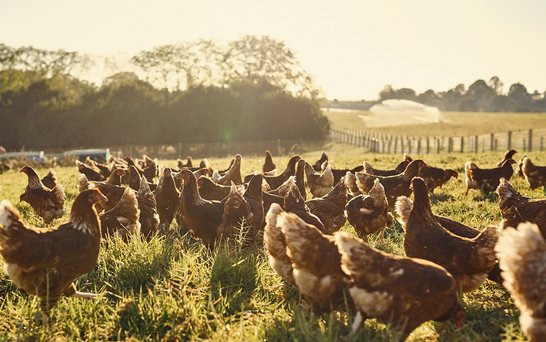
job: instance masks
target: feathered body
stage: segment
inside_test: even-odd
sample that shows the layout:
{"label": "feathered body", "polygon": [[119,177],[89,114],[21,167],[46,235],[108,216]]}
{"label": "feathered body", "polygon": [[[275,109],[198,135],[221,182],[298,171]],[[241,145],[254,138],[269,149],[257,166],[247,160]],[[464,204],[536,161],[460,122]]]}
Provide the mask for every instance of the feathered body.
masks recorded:
{"label": "feathered body", "polygon": [[496,191],[499,196],[499,205],[503,219],[502,224],[503,228],[512,227],[518,227],[519,223],[530,222],[536,224],[546,240],[546,199],[532,199],[522,196],[506,179],[502,178]]}
{"label": "feathered body", "polygon": [[546,243],[537,226],[530,223],[519,224],[517,229],[508,228],[500,238],[496,248],[500,266],[504,280],[504,284],[510,293],[521,313],[519,321],[522,329],[531,341],[546,341]]}
{"label": "feathered body", "polygon": [[467,188],[465,195],[468,193],[469,189],[477,189],[486,194],[495,191],[499,184],[501,178],[504,178],[508,180],[512,177],[514,171],[512,165],[516,163],[513,159],[507,159],[502,165],[502,166],[490,169],[481,169],[474,163],[468,160],[465,164],[465,181]]}
{"label": "feathered body", "polygon": [[346,210],[349,223],[352,225],[359,236],[364,237],[382,230],[386,227],[390,226],[394,221],[392,214],[388,210],[388,204],[384,189],[378,179],[376,179],[373,186],[368,195],[360,195],[353,198],[346,204]]}
{"label": "feathered body", "polygon": [[66,197],[63,189],[61,185],[57,184],[51,189],[45,186],[40,179],[33,168],[26,166],[20,170],[28,176],[28,184],[25,189],[24,193],[20,195],[20,200],[27,202],[31,206],[38,216],[42,217],[45,223],[48,224],[54,220],[63,216],[65,212],[64,208],[64,204]]}
{"label": "feathered body", "polygon": [[101,236],[101,227],[98,215],[92,204],[107,199],[97,189],[84,190],[78,195],[73,204],[69,222],[54,228],[41,229],[25,226],[17,210],[7,201],[1,201],[0,206],[0,252],[5,260],[5,270],[11,280],[19,287],[23,289],[29,294],[38,296],[41,300],[40,305],[43,313],[47,315],[50,309],[63,295],[70,296],[77,294],[73,281],[82,275],[92,270],[96,265],[99,253]]}
{"label": "feathered body", "polygon": [[366,318],[376,318],[386,323],[390,323],[393,328],[405,338],[416,328],[423,323],[430,320],[441,321],[451,319],[459,323],[464,313],[458,301],[456,282],[446,269],[429,261],[391,255],[375,249],[369,246],[363,241],[344,232],[336,232],[335,237],[335,242],[342,257],[341,262],[342,269],[350,279],[349,292],[357,309]]}
{"label": "feathered body", "polygon": [[336,184],[334,188],[325,195],[319,198],[315,198],[307,201],[305,203],[308,207],[311,213],[317,216],[324,225],[324,233],[331,234],[340,229],[345,223],[347,218],[345,214],[345,207],[347,203],[347,191],[344,180],[342,180]]}
{"label": "feathered body", "polygon": [[460,289],[464,292],[469,292],[479,287],[485,281],[490,271],[496,266],[496,260],[494,248],[498,238],[496,227],[489,227],[474,238],[467,238],[454,234],[442,226],[432,212],[426,184],[421,178],[413,178],[412,183],[415,198],[410,209],[407,205],[412,202],[401,199],[397,204],[397,211],[401,217],[402,225],[405,230],[404,247],[407,256],[429,260],[447,269],[454,277]]}
{"label": "feathered body", "polygon": [[522,166],[521,170],[524,177],[531,189],[535,189],[546,185],[546,166],[538,166],[534,165],[529,157],[524,157],[522,161]]}

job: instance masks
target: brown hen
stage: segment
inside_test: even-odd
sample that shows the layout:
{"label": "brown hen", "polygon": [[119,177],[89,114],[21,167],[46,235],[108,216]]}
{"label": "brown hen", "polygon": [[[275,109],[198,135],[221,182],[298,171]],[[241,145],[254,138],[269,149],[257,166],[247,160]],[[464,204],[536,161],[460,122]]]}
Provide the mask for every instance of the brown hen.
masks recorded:
{"label": "brown hen", "polygon": [[512,227],[518,227],[519,223],[530,222],[536,224],[546,240],[546,199],[532,199],[522,196],[506,179],[501,178],[500,183],[496,191],[499,196],[499,205],[503,219],[502,224],[503,228]]}
{"label": "brown hen", "polygon": [[[360,195],[351,199],[346,206],[346,210],[349,223],[352,225],[359,236],[365,238],[366,236],[383,230],[394,222],[392,214],[388,212],[388,204],[384,189],[378,179],[376,179],[373,186],[368,195]],[[383,233],[381,237],[383,241]]]}
{"label": "brown hen", "polygon": [[324,171],[321,173],[316,172],[311,165],[305,162],[305,172],[307,180],[307,183],[313,197],[321,197],[325,195],[332,190],[334,183],[334,177],[331,166],[327,165]]}
{"label": "brown hen", "polygon": [[140,224],[139,220],[140,214],[136,193],[131,188],[125,188],[124,192],[116,205],[111,209],[102,213],[100,217],[103,237],[110,236],[118,236],[125,240],[127,239],[130,234],[140,234]]}
{"label": "brown hen", "polygon": [[356,172],[357,184],[362,193],[366,194],[370,191],[374,184],[375,179],[379,179],[385,190],[386,195],[390,210],[393,210],[396,199],[400,196],[409,196],[411,193],[411,180],[418,175],[419,170],[425,163],[421,160],[414,160],[409,163],[403,173],[392,176],[381,176],[371,175],[364,172]]}
{"label": "brown hen", "polygon": [[177,221],[181,224],[195,236],[203,241],[211,250],[214,246],[218,227],[222,222],[223,210],[223,203],[216,201],[204,200],[200,195],[197,185],[197,181],[193,173],[188,170],[181,170],[180,175],[184,182],[182,193],[181,192],[177,216]]}
{"label": "brown hen", "polygon": [[499,186],[500,178],[504,178],[510,180],[514,172],[512,165],[516,163],[513,159],[507,159],[502,165],[502,166],[490,169],[480,169],[476,164],[469,161],[465,162],[465,182],[467,186],[465,197],[470,189],[479,189],[484,195],[494,191]]}
{"label": "brown hen", "polygon": [[62,187],[59,183],[51,189],[45,186],[40,179],[33,168],[26,166],[21,169],[21,172],[26,174],[28,178],[28,184],[25,189],[24,193],[20,195],[20,200],[27,202],[31,206],[38,216],[42,217],[45,223],[48,224],[54,220],[63,216],[65,212],[64,208],[64,204],[66,197]]}
{"label": "brown hen", "polygon": [[328,234],[332,234],[341,228],[345,223],[347,218],[345,214],[345,207],[347,203],[347,191],[344,180],[342,180],[336,184],[336,185],[332,190],[322,197],[309,200],[305,202],[311,212],[318,217],[323,224],[325,228],[323,232]]}
{"label": "brown hen", "polygon": [[524,157],[522,161],[522,165],[521,170],[524,177],[531,189],[535,189],[546,185],[546,166],[538,166],[534,165],[529,157]]}
{"label": "brown hen", "polygon": [[468,238],[455,235],[445,228],[432,213],[428,190],[424,181],[416,176],[412,181],[414,200],[411,207],[407,206],[412,202],[404,200],[403,196],[397,204],[397,212],[400,213],[401,223],[405,231],[404,248],[407,256],[429,260],[446,268],[454,277],[461,291],[468,292],[477,288],[485,281],[490,271],[496,266],[496,260],[494,248],[498,238],[496,227],[489,227],[474,238]]}
{"label": "brown hen", "polygon": [[276,218],[276,225],[280,227],[286,242],[286,253],[292,263],[294,281],[302,296],[312,304],[313,308],[321,311],[331,309],[343,303],[343,291],[346,285],[347,278],[341,269],[341,258],[332,236],[323,235],[317,228],[306,223],[295,214],[280,212]]}
{"label": "brown hen", "polygon": [[357,330],[361,323],[363,318],[376,318],[385,323],[390,324],[403,340],[415,329],[424,322],[431,320],[440,321],[451,319],[461,325],[464,312],[458,301],[456,283],[452,276],[442,267],[426,260],[390,255],[369,246],[363,241],[344,232],[336,232],[335,237],[335,242],[342,257],[341,262],[342,269],[350,279],[349,292],[359,313],[353,324],[353,333]]}
{"label": "brown hen", "polygon": [[5,269],[10,279],[19,287],[23,289],[28,293],[39,297],[41,310],[46,320],[52,307],[63,296],[73,296],[85,298],[96,298],[94,294],[78,292],[73,284],[74,280],[92,270],[97,263],[99,253],[101,236],[101,227],[98,215],[93,206],[96,202],[107,200],[96,188],[84,191],[77,196],[72,207],[69,222],[54,228],[41,229],[25,226],[17,210],[7,201],[1,201],[0,206],[0,252],[5,260]]}

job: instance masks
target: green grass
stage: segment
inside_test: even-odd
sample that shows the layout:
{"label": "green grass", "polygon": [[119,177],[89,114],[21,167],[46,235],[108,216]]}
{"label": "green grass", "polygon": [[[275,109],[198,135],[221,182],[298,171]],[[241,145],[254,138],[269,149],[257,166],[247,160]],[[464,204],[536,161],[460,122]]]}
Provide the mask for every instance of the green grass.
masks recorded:
{"label": "green grass", "polygon": [[[116,239],[105,242],[102,247],[98,264],[93,271],[77,281],[78,290],[100,293],[100,299],[95,302],[74,298],[63,298],[53,310],[50,326],[42,326],[32,319],[39,307],[38,300],[17,289],[5,275],[0,276],[0,340],[26,339],[33,340],[67,339],[72,340],[197,340],[246,341],[263,340],[350,341],[354,340],[385,341],[392,339],[387,326],[374,320],[368,320],[356,336],[349,335],[353,315],[342,311],[317,316],[300,303],[298,291],[284,284],[269,266],[261,246],[243,247],[236,241],[223,242],[213,253],[188,235],[181,236],[173,223],[169,235],[145,241],[135,237],[126,243]],[[492,341],[524,339],[517,321],[518,313],[507,291],[488,281],[477,291],[463,296],[467,314],[464,327],[459,330],[449,323],[428,322],[416,330],[409,338],[414,341]],[[484,197],[474,190],[464,199],[464,182],[461,176],[435,193],[433,208],[435,212],[480,228],[499,223],[500,215],[494,196]],[[402,157],[398,155],[369,155],[354,147],[332,145],[328,152],[335,167],[352,167],[366,160],[379,168],[393,167]],[[14,171],[0,175],[0,199],[7,198],[16,204],[27,222],[42,226],[41,222],[25,203],[19,203],[18,197],[26,184],[26,176]],[[433,165],[454,168],[461,171],[465,160],[472,158],[481,166],[491,166],[500,158],[500,154],[460,155],[425,155],[424,160]],[[377,235],[370,238],[370,244],[392,253],[403,254],[403,232],[397,223],[387,229],[385,245],[379,245]],[[67,191],[69,207],[76,195],[77,171],[75,167],[57,169],[59,178]],[[260,168],[263,157],[243,157],[243,172],[247,173]],[[516,176],[512,182],[523,194],[535,197],[542,196],[542,190],[530,191],[522,179]],[[210,160],[213,167],[224,168],[230,160],[226,158]],[[546,153],[532,153],[532,158],[539,164],[546,164]],[[314,162],[320,151],[302,155],[307,160]],[[286,164],[288,157],[274,157],[279,168]],[[347,224],[343,229],[352,232],[352,228]],[[164,161],[172,166],[175,161]]]}
{"label": "green grass", "polygon": [[[374,127],[367,127],[361,117],[366,116],[370,113],[366,111],[342,112],[336,112],[334,108],[328,112],[324,112],[329,119],[333,129],[340,130],[358,130],[392,134],[397,135],[415,135],[446,136],[477,135],[493,133],[499,133],[511,131],[524,130],[531,128],[538,129],[546,129],[546,113],[500,113],[442,112],[442,122],[436,123],[427,123],[396,126]],[[386,117],[385,124],[393,119]]]}

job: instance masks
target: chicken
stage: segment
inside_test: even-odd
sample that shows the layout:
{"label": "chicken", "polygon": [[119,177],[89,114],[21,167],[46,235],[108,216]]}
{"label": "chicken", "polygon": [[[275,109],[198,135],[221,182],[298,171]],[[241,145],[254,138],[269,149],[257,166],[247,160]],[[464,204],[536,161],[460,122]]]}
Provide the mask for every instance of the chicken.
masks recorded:
{"label": "chicken", "polygon": [[58,184],[59,184],[55,170],[51,169],[49,169],[48,174],[41,179],[42,184],[46,187],[50,189],[56,188],[54,187]]}
{"label": "chicken", "polygon": [[345,208],[349,222],[355,229],[355,230],[360,237],[364,238],[368,235],[378,232],[391,225],[394,221],[392,214],[388,212],[388,203],[386,198],[384,189],[378,179],[375,179],[374,184],[368,195],[360,195],[351,199],[347,204]]}
{"label": "chicken", "polygon": [[92,167],[83,163],[78,160],[76,160],[76,166],[78,167],[79,173],[80,173],[84,174],[87,178],[88,180],[93,181],[103,181],[106,179],[105,178],[101,173],[99,169],[95,167]]}
{"label": "chicken", "polygon": [[181,170],[185,168],[192,168],[193,166],[193,161],[191,156],[188,156],[187,159],[186,163],[179,159],[177,161],[178,168]]}
{"label": "chicken", "polygon": [[80,174],[79,179],[79,191],[82,192],[88,189],[92,188],[96,188],[100,190],[108,199],[105,203],[103,202],[97,204],[97,209],[102,210],[110,210],[118,203],[122,196],[125,190],[125,187],[110,184],[104,181],[100,182],[96,181],[89,181],[85,175],[86,174]]}
{"label": "chicken", "polygon": [[344,180],[350,197],[355,197],[362,194],[362,193],[358,187],[357,183],[357,179],[354,173],[351,172],[347,172]]}
{"label": "chicken", "polygon": [[[360,172],[364,170],[363,166],[361,165],[360,165],[350,170],[348,169],[336,169],[332,168],[332,173],[334,177],[334,186],[338,184],[342,178],[346,175],[347,172],[350,172],[354,174],[357,172]],[[326,170],[328,163],[324,163],[326,164],[323,164],[323,170]]]}
{"label": "chicken", "polygon": [[407,256],[429,260],[447,269],[455,279],[460,290],[464,292],[469,292],[479,287],[485,280],[490,272],[496,265],[496,259],[494,249],[498,236],[496,227],[489,227],[474,238],[468,238],[456,235],[444,228],[432,213],[428,190],[423,179],[417,177],[412,180],[414,196],[414,202],[408,201],[404,196],[398,201],[396,210],[399,215],[402,226],[405,230],[404,247]]}
{"label": "chicken", "polygon": [[141,226],[140,230],[142,235],[147,238],[151,237],[158,229],[160,222],[159,216],[157,210],[157,205],[155,197],[148,184],[147,180],[143,177],[141,180],[140,187],[137,193],[138,207],[140,211],[139,221]]}
{"label": "chicken", "polygon": [[218,201],[212,201],[203,199],[200,195],[197,185],[197,180],[191,171],[187,170],[181,170],[180,175],[184,181],[184,185],[179,204],[177,221],[180,223],[196,237],[202,240],[211,250],[214,246],[218,227],[222,222],[223,210],[223,204]]}
{"label": "chicken", "polygon": [[262,169],[263,172],[266,173],[271,172],[276,170],[276,166],[273,162],[271,152],[269,151],[265,151],[265,160]]}
{"label": "chicken", "polygon": [[404,172],[408,164],[414,160],[410,157],[411,156],[405,155],[403,161],[398,164],[393,170],[382,170],[373,168],[373,166],[367,162],[363,162],[364,172],[366,173],[374,175],[383,176],[392,176],[397,175]]}
{"label": "chicken", "polygon": [[308,199],[307,198],[306,190],[305,185],[305,167],[306,161],[302,159],[301,159],[297,162],[296,166],[296,170],[295,177],[296,185],[298,188],[304,200]]}
{"label": "chicken", "polygon": [[280,226],[277,223],[277,219],[283,211],[280,205],[276,204],[272,204],[266,216],[266,223],[264,231],[264,245],[268,258],[269,264],[274,271],[290,284],[297,286],[294,280],[292,263],[287,254],[286,247],[287,249],[285,238]]}
{"label": "chicken", "polygon": [[26,166],[21,169],[21,172],[26,174],[28,178],[28,184],[25,189],[24,193],[20,195],[20,200],[27,202],[31,206],[38,216],[42,217],[45,223],[48,224],[54,220],[63,216],[65,212],[64,208],[64,204],[66,197],[62,187],[59,183],[52,189],[45,187],[33,168]]}
{"label": "chicken", "polygon": [[[139,175],[144,176],[148,181],[148,182],[152,183],[154,178],[158,175],[158,168],[155,162],[150,163],[145,169],[141,169],[133,160],[133,159],[129,157],[125,157],[124,160],[126,161],[129,168],[132,166],[138,171]],[[138,184],[134,184],[137,186],[138,188]]]}
{"label": "chicken", "polygon": [[292,264],[294,281],[302,296],[310,302],[315,310],[320,311],[332,309],[339,305],[343,304],[343,293],[346,286],[347,278],[341,269],[341,256],[335,244],[332,236],[323,235],[317,228],[305,222],[295,214],[281,212],[276,215],[276,225],[281,228],[287,246],[286,253]]}
{"label": "chicken", "polygon": [[54,228],[41,229],[25,226],[21,220],[19,212],[7,201],[1,201],[0,206],[0,251],[5,261],[5,270],[8,276],[18,287],[23,289],[29,294],[38,296],[40,300],[40,306],[45,319],[49,316],[50,309],[63,296],[72,296],[92,299],[97,297],[93,294],[76,291],[73,281],[90,271],[96,266],[99,253],[101,234],[101,227],[98,215],[93,206],[97,202],[107,200],[96,188],[84,191],[77,196],[72,206],[69,222]]}
{"label": "chicken", "polygon": [[362,172],[356,172],[357,184],[362,193],[366,194],[370,191],[374,184],[375,179],[379,179],[384,188],[389,205],[389,209],[393,209],[397,198],[400,196],[409,196],[411,192],[410,186],[412,178],[417,176],[420,168],[424,165],[424,162],[420,160],[414,160],[408,164],[403,173],[393,176],[380,176],[372,175]]}
{"label": "chicken", "polygon": [[322,152],[321,156],[313,165],[313,169],[318,172],[320,172],[322,169],[322,165],[326,162],[327,162],[329,158],[325,152]]}
{"label": "chicken", "polygon": [[441,321],[451,319],[461,326],[464,312],[458,301],[456,283],[452,276],[442,267],[426,260],[390,255],[369,246],[363,241],[344,232],[335,232],[335,243],[341,255],[341,267],[345,274],[350,278],[349,291],[358,313],[353,325],[353,332],[357,330],[361,323],[363,318],[373,317],[391,325],[403,340],[416,328],[423,323],[430,320]]}
{"label": "chicken", "polygon": [[230,167],[228,171],[215,182],[221,185],[230,185],[231,183],[232,182],[238,185],[242,184],[241,171],[240,171],[242,156],[239,154],[237,154],[233,163]]}
{"label": "chicken", "polygon": [[290,190],[292,186],[297,186],[295,176],[290,176],[286,181],[277,188],[272,190],[268,191],[269,194],[276,195],[282,197],[284,197]]}
{"label": "chicken", "polygon": [[506,151],[502,160],[497,163],[497,167],[499,167],[503,165],[506,160],[513,159],[513,157],[516,153],[517,155],[517,151],[513,149]]}
{"label": "chicken", "polygon": [[89,157],[87,157],[85,161],[86,164],[92,168],[99,171],[101,175],[105,178],[107,178],[110,176],[112,169],[107,165],[101,163],[94,160]]}
{"label": "chicken", "polygon": [[516,163],[513,159],[508,159],[501,165],[503,166],[490,169],[481,169],[475,164],[468,160],[465,164],[465,182],[467,186],[465,197],[470,189],[477,189],[486,194],[495,191],[499,184],[500,178],[504,178],[508,180],[512,177],[514,171],[512,165]]}
{"label": "chicken", "polygon": [[537,226],[530,223],[522,223],[515,229],[510,228],[504,231],[497,244],[496,249],[505,285],[521,312],[519,320],[523,332],[528,336],[530,341],[546,341],[546,243]]}
{"label": "chicken", "polygon": [[125,188],[123,195],[115,206],[111,209],[101,214],[100,217],[103,237],[112,236],[119,236],[126,241],[130,234],[139,234],[141,225],[139,221],[140,213],[136,192],[129,188]]}
{"label": "chicken", "polygon": [[244,193],[240,191],[235,184],[232,184],[230,192],[227,197],[224,205],[223,212],[222,222],[218,228],[217,233],[218,236],[233,236],[237,235],[240,228],[244,227],[248,227],[247,238],[253,241],[255,240],[259,230],[263,229],[264,221],[264,213],[262,192],[261,188],[262,176],[257,174],[251,181],[248,188]]}
{"label": "chicken", "polygon": [[270,194],[267,192],[263,191],[262,193],[263,199],[264,214],[265,213],[267,213],[274,202],[280,206],[284,206],[284,198],[280,196],[276,195]]}
{"label": "chicken", "polygon": [[542,186],[546,186],[546,166],[538,166],[534,165],[529,157],[524,157],[522,161],[522,165],[521,170],[524,177],[531,189],[535,189]]}
{"label": "chicken", "polygon": [[158,185],[154,192],[155,200],[156,198],[157,210],[160,221],[160,228],[163,233],[167,232],[170,225],[175,216],[178,206],[180,194],[177,188],[171,170],[168,168],[164,168],[162,172]]}
{"label": "chicken", "polygon": [[346,223],[345,207],[347,203],[347,190],[344,181],[342,180],[329,192],[322,197],[309,200],[305,202],[311,212],[312,213],[317,216],[324,225],[325,229],[323,232],[330,234],[340,229]]}
{"label": "chicken", "polygon": [[295,214],[307,223],[312,225],[316,227],[324,233],[325,229],[324,225],[318,217],[312,213],[301,195],[297,186],[292,186],[289,191],[284,197],[282,206],[286,212],[290,212]]}
{"label": "chicken", "polygon": [[126,173],[124,169],[119,168],[115,168],[111,173],[108,178],[106,182],[106,183],[114,185],[121,186],[122,182],[122,177],[125,176]]}
{"label": "chicken", "polygon": [[307,183],[313,196],[316,197],[321,197],[328,193],[328,192],[332,190],[334,183],[334,178],[331,166],[327,165],[322,175],[316,172],[311,165],[305,162],[305,172],[307,179]]}
{"label": "chicken", "polygon": [[197,181],[200,193],[203,198],[209,200],[221,200],[225,198],[230,192],[230,186],[221,185],[216,183],[211,179],[204,176],[200,176]]}
{"label": "chicken", "polygon": [[419,177],[424,179],[430,192],[433,193],[435,188],[442,187],[446,183],[452,178],[458,178],[458,173],[451,169],[444,169],[431,166],[425,164],[420,168],[418,173]]}
{"label": "chicken", "polygon": [[301,159],[299,156],[293,156],[289,161],[286,168],[280,175],[276,176],[265,176],[264,178],[269,185],[270,185],[271,189],[276,189],[287,180],[290,176],[294,176],[296,172],[296,166],[297,162]]}
{"label": "chicken", "polygon": [[127,183],[130,188],[136,191],[140,188],[140,182],[142,177],[137,169],[134,165],[130,165],[127,177]]}
{"label": "chicken", "polygon": [[499,197],[499,205],[503,219],[502,224],[502,228],[513,227],[518,227],[519,224],[525,222],[530,222],[536,224],[546,240],[546,199],[532,199],[522,196],[506,179],[501,178],[500,183],[496,191]]}

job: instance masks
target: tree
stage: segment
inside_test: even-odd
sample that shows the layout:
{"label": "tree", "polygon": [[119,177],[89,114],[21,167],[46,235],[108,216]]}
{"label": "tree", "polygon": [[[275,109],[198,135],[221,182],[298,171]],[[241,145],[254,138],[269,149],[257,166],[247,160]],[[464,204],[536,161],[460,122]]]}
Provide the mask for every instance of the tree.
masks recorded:
{"label": "tree", "polygon": [[507,96],[511,99],[516,103],[516,111],[523,112],[532,111],[532,99],[525,86],[520,83],[515,83],[510,86]]}
{"label": "tree", "polygon": [[302,67],[292,51],[281,41],[276,40],[266,36],[260,37],[250,36],[246,36],[238,40],[229,43],[225,53],[223,68],[224,78],[227,83],[236,82],[242,80],[250,80],[256,82],[263,80],[268,83],[297,95],[315,99],[319,96],[319,92],[313,82],[312,78]]}
{"label": "tree", "polygon": [[497,95],[501,95],[502,93],[503,88],[503,84],[500,80],[498,76],[492,76],[489,81],[489,87],[493,89],[495,91]]}

